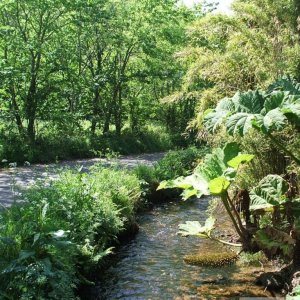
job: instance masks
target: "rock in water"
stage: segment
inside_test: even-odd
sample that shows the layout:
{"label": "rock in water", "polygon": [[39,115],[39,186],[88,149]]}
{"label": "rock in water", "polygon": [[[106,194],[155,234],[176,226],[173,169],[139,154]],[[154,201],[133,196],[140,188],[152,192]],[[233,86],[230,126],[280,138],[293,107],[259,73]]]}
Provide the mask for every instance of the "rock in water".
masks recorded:
{"label": "rock in water", "polygon": [[256,280],[256,284],[264,286],[267,289],[273,291],[279,291],[283,289],[286,283],[286,281],[283,275],[279,272],[268,272],[260,275]]}

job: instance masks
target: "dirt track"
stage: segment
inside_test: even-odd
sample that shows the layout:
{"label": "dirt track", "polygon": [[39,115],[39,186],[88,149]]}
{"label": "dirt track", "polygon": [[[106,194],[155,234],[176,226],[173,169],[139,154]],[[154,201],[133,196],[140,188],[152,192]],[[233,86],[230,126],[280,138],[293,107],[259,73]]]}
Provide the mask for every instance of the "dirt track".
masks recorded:
{"label": "dirt track", "polygon": [[64,168],[79,168],[82,166],[82,171],[88,171],[91,166],[99,163],[108,166],[112,164],[117,164],[123,167],[132,168],[138,165],[152,165],[164,156],[164,153],[155,153],[153,154],[146,154],[126,156],[121,157],[115,160],[97,159],[88,159],[69,161],[64,161],[57,164],[41,165],[34,165],[27,167],[20,167],[9,169],[0,169],[0,206],[8,207],[14,202],[15,196],[14,187],[25,188],[32,184],[38,179],[53,178],[57,178],[60,171]]}

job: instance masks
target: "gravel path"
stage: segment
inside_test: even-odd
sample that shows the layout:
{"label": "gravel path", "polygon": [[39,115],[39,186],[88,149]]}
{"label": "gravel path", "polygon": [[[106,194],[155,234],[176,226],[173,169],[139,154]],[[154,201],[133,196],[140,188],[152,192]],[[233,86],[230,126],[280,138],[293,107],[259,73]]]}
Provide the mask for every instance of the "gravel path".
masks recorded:
{"label": "gravel path", "polygon": [[100,163],[106,166],[113,164],[117,164],[124,167],[132,168],[138,165],[146,165],[150,166],[152,165],[164,156],[164,153],[155,153],[153,154],[143,154],[139,155],[123,156],[116,160],[98,159],[88,159],[69,161],[64,161],[57,164],[42,165],[42,164],[33,165],[29,167],[21,167],[9,169],[0,169],[0,206],[9,207],[14,201],[14,187],[25,188],[34,183],[38,179],[53,178],[57,178],[60,171],[64,168],[79,168],[82,166],[82,171],[88,171],[91,166]]}

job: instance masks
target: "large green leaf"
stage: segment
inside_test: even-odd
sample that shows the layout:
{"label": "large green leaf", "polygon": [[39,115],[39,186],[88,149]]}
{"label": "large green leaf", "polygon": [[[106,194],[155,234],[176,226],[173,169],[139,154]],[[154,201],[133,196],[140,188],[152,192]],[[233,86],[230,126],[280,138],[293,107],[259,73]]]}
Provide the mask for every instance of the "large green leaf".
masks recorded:
{"label": "large green leaf", "polygon": [[267,132],[273,131],[271,130],[276,130],[278,131],[282,129],[286,126],[286,123],[287,119],[283,112],[278,108],[276,108],[271,110],[264,116],[263,120],[263,124],[264,128]]}
{"label": "large green leaf", "polygon": [[228,165],[228,162],[237,156],[239,156],[238,155],[240,151],[240,145],[234,142],[232,143],[227,143],[223,149],[224,155],[224,156],[223,160],[225,165]]}
{"label": "large green leaf", "polygon": [[225,110],[222,110],[218,111],[212,111],[206,114],[203,122],[207,131],[211,133],[215,133],[216,131],[221,125],[230,112],[229,112]]}
{"label": "large green leaf", "polygon": [[274,91],[266,97],[264,105],[264,114],[276,108],[281,107],[281,106],[285,99],[289,94],[288,92],[278,91]]}
{"label": "large green leaf", "polygon": [[222,195],[228,189],[230,185],[230,181],[225,178],[224,176],[220,176],[220,177],[214,179],[209,182],[209,186],[210,194],[213,195]]}
{"label": "large green leaf", "polygon": [[179,227],[179,232],[177,232],[183,236],[195,236],[206,237],[210,237],[210,232],[214,229],[215,219],[216,218],[210,217],[206,220],[204,226],[200,226],[202,225],[197,221],[188,221],[184,224],[180,224]]}
{"label": "large green leaf", "polygon": [[300,85],[288,78],[284,78],[279,81],[270,89],[268,94],[264,92],[256,91],[250,91],[243,93],[238,92],[231,98],[225,98],[221,100],[214,110],[206,114],[204,119],[204,123],[209,132],[215,132],[222,123],[226,120],[226,130],[231,135],[238,134],[244,136],[253,126],[264,133],[268,133],[275,130],[280,132],[285,126],[287,121],[300,127]]}
{"label": "large green leaf", "polygon": [[235,111],[235,106],[231,98],[225,98],[221,100],[220,100],[215,109],[216,110],[207,110],[204,114],[204,118],[203,122],[208,132],[213,133],[220,127],[223,122],[231,113]]}
{"label": "large green leaf", "polygon": [[170,180],[162,181],[158,187],[157,190],[165,189],[170,188],[177,188],[185,190],[182,194],[183,199],[186,200],[191,197],[194,196],[200,197],[204,195],[209,195],[208,182],[199,172],[186,177],[180,177],[174,180]]}
{"label": "large green leaf", "polygon": [[235,110],[235,106],[231,98],[226,97],[221,100],[220,101],[217,105],[215,110],[218,111],[223,111],[234,112]]}
{"label": "large green leaf", "polygon": [[255,117],[255,115],[254,114],[246,113],[236,113],[228,118],[226,125],[227,132],[231,135],[238,134],[242,136],[244,136],[252,127],[252,121]]}
{"label": "large green leaf", "polygon": [[205,156],[204,162],[197,167],[195,171],[195,173],[200,174],[208,181],[209,181],[217,177],[221,176],[226,168],[226,165],[224,161],[224,157],[225,157],[223,149],[219,148],[215,148],[212,153]]}
{"label": "large green leaf", "polygon": [[284,195],[288,189],[288,183],[281,177],[277,175],[268,175],[260,181],[258,185],[250,192],[250,197],[251,201],[250,210],[266,209],[285,203],[287,199]]}
{"label": "large green leaf", "polygon": [[298,102],[294,103],[288,103],[284,104],[284,105],[281,111],[282,111],[289,121],[297,126],[300,126],[300,99],[298,99]]}
{"label": "large green leaf", "polygon": [[263,95],[258,91],[249,91],[244,93],[237,92],[232,99],[232,101],[235,106],[235,112],[240,113],[259,114],[263,108],[264,106],[264,100],[265,102]]}
{"label": "large green leaf", "polygon": [[270,91],[284,91],[288,92],[292,95],[300,95],[300,84],[298,83],[293,79],[287,76],[283,76],[283,77],[275,81],[268,89]]}
{"label": "large green leaf", "polygon": [[246,154],[240,154],[238,155],[229,161],[228,162],[228,166],[229,166],[237,170],[241,163],[242,164],[249,162],[254,159],[254,155]]}
{"label": "large green leaf", "polygon": [[157,189],[175,188],[183,189],[182,197],[185,199],[195,196],[200,197],[204,195],[219,195],[225,192],[228,188],[230,184],[235,178],[237,169],[240,164],[251,160],[254,156],[250,155],[239,155],[239,146],[235,143],[229,143],[222,149],[218,148],[213,150],[211,154],[206,155],[204,160],[194,171],[192,175],[185,177],[180,177],[174,180],[162,181]]}

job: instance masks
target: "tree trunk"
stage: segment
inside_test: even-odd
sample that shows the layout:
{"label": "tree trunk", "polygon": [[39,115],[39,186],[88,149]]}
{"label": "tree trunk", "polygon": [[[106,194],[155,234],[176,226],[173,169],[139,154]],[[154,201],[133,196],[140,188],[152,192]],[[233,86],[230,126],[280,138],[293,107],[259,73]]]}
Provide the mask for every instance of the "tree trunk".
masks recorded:
{"label": "tree trunk", "polygon": [[36,80],[34,76],[31,81],[31,82],[26,101],[26,112],[28,123],[27,129],[27,133],[30,143],[34,144],[35,138],[35,129],[36,109]]}
{"label": "tree trunk", "polygon": [[11,89],[12,103],[13,113],[15,117],[15,118],[19,133],[22,136],[24,136],[24,130],[22,120],[20,114],[18,105],[16,100],[16,96],[13,88]]}
{"label": "tree trunk", "polygon": [[35,140],[35,116],[33,115],[32,117],[31,115],[28,121],[27,133],[29,140],[31,144],[34,144]]}
{"label": "tree trunk", "polygon": [[121,135],[122,123],[122,91],[120,86],[119,85],[118,92],[118,100],[115,106],[115,119],[116,135],[119,136]]}
{"label": "tree trunk", "polygon": [[99,116],[99,102],[100,94],[99,87],[96,87],[94,93],[93,110],[92,123],[91,127],[91,131],[92,135],[95,135],[95,132],[97,124],[97,119]]}
{"label": "tree trunk", "polygon": [[296,241],[295,248],[294,246],[293,261],[293,265],[294,269],[299,268],[300,266],[300,228],[295,226],[292,231],[292,236]]}
{"label": "tree trunk", "polygon": [[104,135],[108,134],[109,130],[110,123],[111,119],[112,111],[112,104],[111,102],[108,108],[108,111],[106,112],[105,117],[103,129],[103,135]]}

